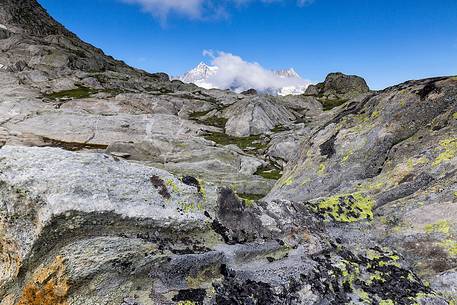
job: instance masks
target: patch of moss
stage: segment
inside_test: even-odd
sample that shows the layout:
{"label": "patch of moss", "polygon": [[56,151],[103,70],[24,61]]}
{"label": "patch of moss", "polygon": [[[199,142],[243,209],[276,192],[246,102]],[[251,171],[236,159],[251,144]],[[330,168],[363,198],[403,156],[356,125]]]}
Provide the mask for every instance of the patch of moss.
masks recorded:
{"label": "patch of moss", "polygon": [[440,145],[443,150],[444,148],[444,151],[440,153],[433,163],[433,166],[437,166],[441,164],[443,162],[448,161],[456,157],[457,151],[457,138],[450,138],[452,139],[448,139],[440,141]]}
{"label": "patch of moss", "polygon": [[116,96],[118,95],[126,92],[126,90],[113,88],[114,89],[105,89],[97,91],[94,91],[93,94],[96,93],[101,92],[109,94],[112,96]]}
{"label": "patch of moss", "polygon": [[319,202],[315,208],[315,211],[320,215],[332,218],[334,221],[347,223],[356,222],[364,219],[373,220],[373,215],[374,201],[369,197],[364,196],[362,193],[353,193],[355,194],[338,195],[328,198]]}
{"label": "patch of moss", "polygon": [[208,114],[208,113],[213,110],[212,109],[205,111],[199,111],[193,112],[189,114],[189,118],[193,119],[197,119]]}
{"label": "patch of moss", "polygon": [[457,113],[456,111],[453,115],[453,119],[456,119],[457,121]]}
{"label": "patch of moss", "polygon": [[276,125],[271,131],[271,132],[276,133],[290,130],[291,129],[286,126],[279,124],[280,125]]}
{"label": "patch of moss", "polygon": [[246,150],[250,148],[257,150],[266,148],[266,144],[261,141],[260,135],[254,135],[246,137],[236,137],[230,136],[224,133],[216,132],[211,132],[204,135],[204,139],[210,140],[218,144],[223,145],[228,145],[232,144],[236,145],[242,149]]}
{"label": "patch of moss", "polygon": [[67,90],[56,92],[49,94],[46,95],[46,97],[55,100],[66,98],[69,99],[81,99],[90,97],[92,94],[97,93],[97,91],[87,87],[81,86],[76,89],[68,90]]}
{"label": "patch of moss", "polygon": [[266,196],[259,194],[258,194],[238,193],[237,192],[237,196],[243,199],[246,206],[252,206],[254,202],[259,200]]}
{"label": "patch of moss", "polygon": [[213,110],[214,109],[209,109],[211,110],[205,111],[194,112],[189,115],[189,118],[192,119],[196,120],[206,125],[211,126],[222,128],[225,128],[226,122],[227,124],[228,119],[222,117],[214,116],[216,115],[203,119],[202,117],[206,116],[207,114]]}
{"label": "patch of moss", "polygon": [[318,101],[322,104],[323,108],[324,111],[328,111],[334,108],[342,105],[348,101],[347,99],[329,99],[319,98]]}
{"label": "patch of moss", "polygon": [[225,128],[226,122],[227,124],[228,119],[221,117],[213,116],[203,120],[199,120],[202,122],[206,125],[222,128]]}
{"label": "patch of moss", "polygon": [[258,168],[254,175],[256,175],[260,176],[266,179],[277,180],[279,180],[282,176],[282,171],[280,167],[274,164],[269,163],[268,165]]}

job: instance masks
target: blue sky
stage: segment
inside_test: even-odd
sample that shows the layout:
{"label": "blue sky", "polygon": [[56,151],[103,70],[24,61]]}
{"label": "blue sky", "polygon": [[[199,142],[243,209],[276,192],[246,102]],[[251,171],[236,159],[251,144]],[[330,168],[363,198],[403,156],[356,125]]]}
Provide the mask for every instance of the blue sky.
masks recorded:
{"label": "blue sky", "polygon": [[250,62],[256,62],[269,69],[294,67],[301,76],[314,82],[323,80],[329,72],[339,71],[364,77],[372,89],[381,89],[407,80],[442,75],[457,75],[457,0],[316,0],[305,5],[299,5],[296,0],[184,0],[98,0],[38,0],[51,14],[51,15],[85,40],[103,49],[106,53],[124,61],[131,65],[151,72],[162,71],[174,75],[179,75],[205,60],[202,50],[214,50],[235,54]]}

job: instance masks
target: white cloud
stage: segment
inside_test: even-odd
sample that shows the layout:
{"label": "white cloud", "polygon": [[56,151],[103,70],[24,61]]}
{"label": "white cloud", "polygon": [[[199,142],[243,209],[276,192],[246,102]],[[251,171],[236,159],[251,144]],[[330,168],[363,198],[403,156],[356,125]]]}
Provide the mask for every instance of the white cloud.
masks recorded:
{"label": "white cloud", "polygon": [[[254,2],[273,3],[278,2],[293,1],[291,0],[120,0],[127,3],[140,5],[143,9],[145,11],[164,21],[170,13],[174,13],[193,19],[201,19],[213,17],[217,18],[226,15],[226,8],[232,5],[236,6],[245,5]],[[315,0],[296,0],[296,4],[300,7],[302,7],[313,2]]]}
{"label": "white cloud", "polygon": [[315,1],[313,0],[297,0],[297,5],[301,7],[305,7],[304,6],[312,4]]}
{"label": "white cloud", "polygon": [[207,0],[123,0],[124,2],[132,4],[137,4],[141,6],[146,12],[153,14],[153,15],[162,19],[165,19],[170,12],[175,12],[187,16],[191,18],[197,18],[201,17],[201,15],[204,3]]}
{"label": "white cloud", "polygon": [[266,69],[259,64],[254,62],[247,62],[240,57],[229,53],[219,52],[215,54],[210,51],[204,51],[203,55],[212,57],[211,64],[217,68],[215,73],[209,76],[205,81],[210,87],[222,89],[231,89],[238,92],[244,91],[252,88],[262,92],[279,93],[284,92],[284,94],[289,93],[301,93],[311,83],[298,76],[287,76],[279,75],[273,71]]}

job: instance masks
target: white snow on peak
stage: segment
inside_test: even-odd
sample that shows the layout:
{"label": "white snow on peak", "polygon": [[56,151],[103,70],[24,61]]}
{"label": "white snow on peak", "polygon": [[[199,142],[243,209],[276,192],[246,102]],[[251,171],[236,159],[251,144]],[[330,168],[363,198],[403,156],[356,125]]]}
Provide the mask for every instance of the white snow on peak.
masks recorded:
{"label": "white snow on peak", "polygon": [[180,77],[178,79],[186,83],[193,83],[202,88],[209,89],[216,88],[208,80],[217,73],[218,67],[214,66],[210,66],[202,62],[194,68]]}
{"label": "white snow on peak", "polygon": [[281,77],[286,78],[290,77],[291,78],[301,78],[301,77],[293,68],[289,68],[289,69],[280,70],[276,71],[274,71],[275,73],[276,74]]}
{"label": "white snow on peak", "polygon": [[[238,93],[250,89],[256,89],[258,92],[284,96],[287,95],[299,95],[304,93],[310,82],[305,80],[292,68],[275,71],[263,69],[258,63],[256,67],[253,71],[249,71],[252,64],[242,61],[239,57],[234,60],[216,61],[220,65],[209,65],[203,62],[199,63],[196,67],[178,78],[176,78],[186,83],[193,83],[200,87],[207,89],[217,88],[218,89],[229,89]],[[223,53],[223,56],[229,56]]]}

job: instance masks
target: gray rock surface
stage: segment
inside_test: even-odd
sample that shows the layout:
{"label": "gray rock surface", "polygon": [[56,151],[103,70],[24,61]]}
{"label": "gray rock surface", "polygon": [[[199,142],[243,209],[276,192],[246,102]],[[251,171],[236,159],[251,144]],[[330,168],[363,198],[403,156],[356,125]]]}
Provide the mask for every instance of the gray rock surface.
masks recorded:
{"label": "gray rock surface", "polygon": [[87,44],[52,19],[35,0],[0,0],[0,203],[0,305],[138,305],[177,304],[181,305],[238,304],[280,305],[369,304],[455,304],[457,287],[457,174],[457,77],[446,77],[413,81],[372,93],[362,78],[332,72],[324,82],[310,87],[304,96],[274,97],[203,89],[171,79],[164,73],[152,74],[129,67]]}

